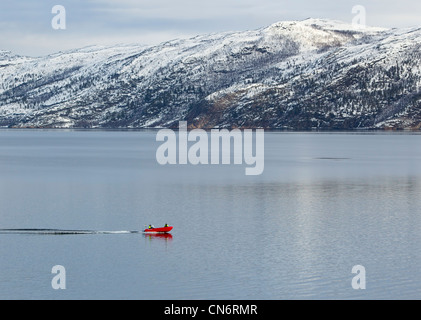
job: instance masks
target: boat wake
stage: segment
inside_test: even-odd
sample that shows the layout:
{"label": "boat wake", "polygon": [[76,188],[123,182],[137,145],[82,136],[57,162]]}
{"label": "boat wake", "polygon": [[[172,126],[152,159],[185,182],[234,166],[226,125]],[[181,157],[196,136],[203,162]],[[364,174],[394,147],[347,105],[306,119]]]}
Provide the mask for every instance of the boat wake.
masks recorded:
{"label": "boat wake", "polygon": [[83,235],[106,234],[132,234],[141,233],[138,231],[107,231],[85,230],[72,230],[50,229],[0,229],[0,234],[25,234],[48,235]]}

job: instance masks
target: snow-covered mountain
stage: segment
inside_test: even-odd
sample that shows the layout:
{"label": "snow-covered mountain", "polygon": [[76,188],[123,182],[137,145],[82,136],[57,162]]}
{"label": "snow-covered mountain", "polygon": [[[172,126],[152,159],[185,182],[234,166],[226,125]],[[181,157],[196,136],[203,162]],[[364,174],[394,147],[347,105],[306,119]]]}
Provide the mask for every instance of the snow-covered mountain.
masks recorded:
{"label": "snow-covered mountain", "polygon": [[118,128],[173,127],[181,120],[187,120],[192,127],[210,128],[215,127],[251,127],[303,129],[319,128],[340,129],[365,128],[421,128],[421,28],[397,29],[363,28],[329,20],[308,19],[303,21],[282,22],[254,31],[222,33],[166,42],[156,46],[133,45],[109,47],[90,47],[37,58],[18,56],[6,51],[0,51],[0,126],[15,127],[87,127]]}

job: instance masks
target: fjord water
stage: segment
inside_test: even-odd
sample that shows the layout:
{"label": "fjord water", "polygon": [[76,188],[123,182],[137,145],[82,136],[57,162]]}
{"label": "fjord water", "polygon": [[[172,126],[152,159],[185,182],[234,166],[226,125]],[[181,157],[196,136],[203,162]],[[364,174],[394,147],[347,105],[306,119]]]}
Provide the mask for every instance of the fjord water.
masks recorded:
{"label": "fjord water", "polygon": [[[245,165],[182,165],[160,166],[154,154],[161,143],[155,141],[156,131],[96,131],[2,130],[0,136],[0,229],[52,229],[108,231],[139,231],[146,224],[172,224],[174,229],[171,237],[157,237],[134,233],[100,234],[84,234],[0,233],[0,299],[421,299],[421,135],[408,133],[295,133],[265,132],[265,170],[261,176],[245,176]],[[66,268],[66,290],[53,290],[51,284],[54,275],[51,271],[56,264]],[[351,285],[355,264],[366,268],[366,290],[354,290]]]}

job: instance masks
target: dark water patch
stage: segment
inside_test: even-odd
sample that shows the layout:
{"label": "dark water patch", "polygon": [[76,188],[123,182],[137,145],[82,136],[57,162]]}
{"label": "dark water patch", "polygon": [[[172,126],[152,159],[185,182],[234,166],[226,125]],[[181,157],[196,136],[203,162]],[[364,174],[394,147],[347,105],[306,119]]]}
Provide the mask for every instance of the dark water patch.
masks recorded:
{"label": "dark water patch", "polygon": [[312,158],[315,160],[349,160],[352,158],[348,158],[332,157],[318,157],[316,158]]}

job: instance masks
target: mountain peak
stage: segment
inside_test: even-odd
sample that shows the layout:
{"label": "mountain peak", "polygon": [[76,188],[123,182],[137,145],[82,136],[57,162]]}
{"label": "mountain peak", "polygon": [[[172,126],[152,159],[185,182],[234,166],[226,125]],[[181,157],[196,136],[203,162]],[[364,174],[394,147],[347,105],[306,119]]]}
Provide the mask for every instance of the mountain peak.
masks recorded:
{"label": "mountain peak", "polygon": [[0,57],[3,57],[12,55],[12,52],[10,51],[4,50],[0,50]]}
{"label": "mountain peak", "polygon": [[373,32],[381,32],[389,29],[374,27],[364,26],[356,24],[348,23],[342,21],[336,20],[317,18],[308,18],[303,20],[281,21],[275,23],[270,26],[269,25],[269,29],[282,28],[290,29],[295,28],[313,28],[321,30],[330,31],[349,31],[370,33]]}

